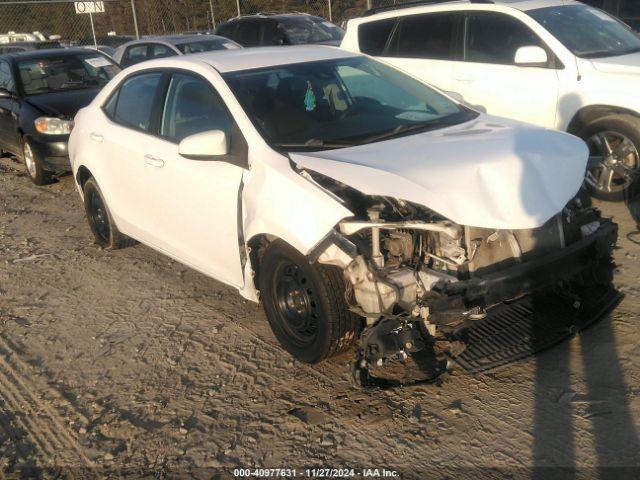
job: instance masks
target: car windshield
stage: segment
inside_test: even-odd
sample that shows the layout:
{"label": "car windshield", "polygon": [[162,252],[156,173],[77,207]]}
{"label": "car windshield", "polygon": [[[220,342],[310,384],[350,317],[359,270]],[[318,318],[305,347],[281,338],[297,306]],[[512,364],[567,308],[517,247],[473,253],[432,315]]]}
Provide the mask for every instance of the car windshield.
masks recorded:
{"label": "car windshield", "polygon": [[25,95],[101,87],[107,84],[120,70],[116,64],[105,56],[96,52],[89,52],[85,54],[51,56],[22,60],[17,63],[21,85]]}
{"label": "car windshield", "polygon": [[428,86],[397,70],[366,57],[355,57],[302,63],[227,73],[224,77],[250,118],[268,142],[275,147],[286,151],[335,148],[357,145],[461,123],[476,117],[477,113],[463,107]]}
{"label": "car windshield", "polygon": [[621,21],[598,9],[584,5],[568,5],[564,6],[543,8],[527,11],[529,15],[544,27],[577,56],[585,58],[599,58],[623,55],[640,51],[640,37]]}
{"label": "car windshield", "polygon": [[344,32],[341,28],[329,22],[318,18],[310,17],[302,17],[300,18],[283,18],[281,22],[290,43],[295,45],[299,44],[303,44],[327,42],[338,42],[343,38]]}
{"label": "car windshield", "polygon": [[183,54],[187,54],[211,51],[218,50],[239,48],[236,44],[226,39],[219,38],[221,39],[208,39],[195,41],[176,45],[176,46]]}

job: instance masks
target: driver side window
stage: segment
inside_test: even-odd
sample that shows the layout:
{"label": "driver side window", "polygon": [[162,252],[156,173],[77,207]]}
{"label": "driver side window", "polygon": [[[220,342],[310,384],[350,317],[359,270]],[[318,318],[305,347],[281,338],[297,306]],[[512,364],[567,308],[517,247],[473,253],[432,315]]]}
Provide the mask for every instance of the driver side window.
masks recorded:
{"label": "driver side window", "polygon": [[162,118],[160,135],[165,138],[178,143],[188,136],[211,130],[220,130],[226,133],[228,139],[232,138],[231,133],[232,120],[222,100],[209,83],[199,78],[189,75],[178,73],[172,76],[166,97]]}
{"label": "driver side window", "polygon": [[521,47],[528,46],[544,46],[535,33],[519,20],[504,14],[498,14],[486,12],[468,14],[465,43],[465,61],[471,62],[507,65],[514,65],[516,51]]}

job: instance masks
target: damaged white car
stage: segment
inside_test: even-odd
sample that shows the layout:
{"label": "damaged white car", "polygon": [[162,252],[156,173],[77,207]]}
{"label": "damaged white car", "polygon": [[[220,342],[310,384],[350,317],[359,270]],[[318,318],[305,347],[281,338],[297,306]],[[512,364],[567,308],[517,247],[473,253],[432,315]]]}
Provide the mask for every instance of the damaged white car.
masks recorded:
{"label": "damaged white car", "polygon": [[610,256],[617,234],[616,226],[578,198],[589,151],[582,141],[572,136],[478,113],[414,78],[370,58],[329,47],[309,46],[235,50],[146,62],[121,72],[76,119],[69,146],[74,174],[96,242],[104,248],[120,248],[139,241],[203,273],[237,288],[245,298],[262,302],[274,334],[287,351],[304,362],[317,362],[358,345],[353,377],[361,383],[432,379],[456,363],[473,372],[532,352],[602,315],[615,303]]}

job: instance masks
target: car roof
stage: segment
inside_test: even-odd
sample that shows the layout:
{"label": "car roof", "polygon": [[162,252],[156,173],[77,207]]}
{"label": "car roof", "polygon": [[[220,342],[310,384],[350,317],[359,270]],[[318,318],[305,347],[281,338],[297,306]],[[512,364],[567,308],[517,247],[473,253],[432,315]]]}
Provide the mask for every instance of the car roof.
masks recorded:
{"label": "car roof", "polygon": [[[31,50],[23,52],[12,52],[2,55],[3,58],[12,58],[16,60],[24,60],[56,57],[63,56],[72,56],[78,54],[87,54],[88,50],[83,47],[78,47],[74,48],[56,48],[36,50]],[[93,50],[95,54],[100,52]]]}
{"label": "car roof", "polygon": [[126,43],[126,46],[151,42],[160,43],[164,43],[174,45],[187,44],[187,43],[207,41],[207,40],[216,39],[228,41],[225,37],[214,35],[183,34],[181,35],[173,35],[155,36],[143,37],[138,40],[134,40]]}
{"label": "car roof", "polygon": [[245,14],[231,18],[228,22],[232,22],[241,20],[252,19],[273,19],[277,20],[282,19],[292,19],[307,18],[325,20],[318,17],[307,13],[301,12],[261,12],[254,14]]}
{"label": "car roof", "polygon": [[455,7],[455,10],[463,9],[470,6],[480,7],[490,10],[492,6],[510,7],[521,11],[525,11],[541,8],[560,6],[584,4],[574,0],[470,0],[432,1],[427,0],[422,2],[418,1],[376,8],[366,11],[358,20],[362,18],[368,20],[374,18],[386,18],[419,13],[424,13],[433,10],[443,11],[448,7]]}
{"label": "car roof", "polygon": [[193,54],[187,56],[171,57],[143,63],[151,67],[160,69],[163,63],[173,64],[177,62],[187,65],[194,62],[207,64],[223,73],[282,65],[326,60],[359,57],[363,55],[343,50],[336,47],[316,45],[295,46],[260,47],[226,50],[222,50]]}

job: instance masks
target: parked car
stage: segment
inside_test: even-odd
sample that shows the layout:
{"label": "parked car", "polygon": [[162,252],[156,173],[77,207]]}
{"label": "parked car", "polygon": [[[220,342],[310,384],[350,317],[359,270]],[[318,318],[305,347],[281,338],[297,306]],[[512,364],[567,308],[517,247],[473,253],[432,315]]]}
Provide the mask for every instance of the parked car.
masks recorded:
{"label": "parked car", "polygon": [[[524,308],[516,299],[560,284],[571,291],[568,310],[590,320],[599,316],[612,300],[585,288],[610,282],[609,254],[616,238],[616,226],[575,198],[581,187],[589,151],[581,140],[570,135],[478,113],[400,71],[365,56],[330,47],[300,46],[213,52],[151,61],[124,70],[77,116],[69,147],[74,176],[97,245],[114,250],[138,241],[235,288],[248,300],[261,300],[276,338],[288,352],[304,362],[317,362],[361,342],[356,378],[368,378],[368,367],[411,354],[427,377],[443,373],[446,364],[445,351],[454,356],[462,349],[461,323],[472,313],[476,321],[491,317],[494,305],[503,309]],[[558,323],[568,333],[567,309],[558,309]],[[574,308],[586,297],[596,304],[581,311]]]}
{"label": "parked car", "polygon": [[217,36],[212,35],[208,36],[196,35],[176,35],[168,36],[148,37],[129,42],[118,47],[113,57],[123,68],[151,59],[190,54],[223,49],[230,49],[241,48],[238,44],[231,40]]}
{"label": "parked car", "polygon": [[90,52],[83,48],[42,50],[13,54],[0,55],[0,149],[15,154],[24,161],[27,173],[36,185],[43,185],[51,182],[56,174],[70,170],[67,149],[67,142],[76,112],[82,107],[88,105],[102,87],[121,70],[111,59],[99,52]]}
{"label": "parked car", "polygon": [[640,97],[636,94],[639,79],[640,38],[621,22],[600,10],[571,0],[517,1],[488,2],[474,1],[430,4],[405,8],[401,5],[369,11],[363,17],[350,21],[342,45],[347,50],[367,53],[445,90],[458,92],[471,104],[484,109],[491,114],[513,118],[566,131],[585,139],[592,152],[585,183],[596,197],[620,201],[640,167]]}
{"label": "parked car", "polygon": [[[118,35],[114,34],[112,35],[105,35],[96,37],[95,41],[100,45],[110,46],[116,48],[123,44],[137,39],[135,36],[127,35]],[[79,45],[84,46],[90,46],[94,45],[94,40],[93,36],[88,36],[79,41]]]}
{"label": "parked car", "polygon": [[227,22],[219,25],[216,30],[216,34],[233,40],[245,47],[284,45],[319,44],[333,45],[338,46],[344,34],[343,30],[338,26],[319,17],[297,12],[291,13],[261,13],[253,15],[243,15],[233,18]]}
{"label": "parked car", "polygon": [[636,0],[580,0],[584,3],[599,8],[616,16],[636,31],[640,31],[640,3]]}
{"label": "parked car", "polygon": [[0,34],[0,44],[3,44],[19,42],[42,42],[47,41],[47,37],[39,31],[35,31],[31,33],[26,33],[10,31],[6,34]]}
{"label": "parked car", "polygon": [[62,48],[59,42],[55,41],[48,41],[44,42],[38,41],[32,42],[15,42],[8,44],[0,44],[0,54],[11,53],[17,53],[31,51],[36,50],[40,50],[58,48]]}
{"label": "parked car", "polygon": [[95,50],[99,51],[112,58],[115,54],[116,50],[116,48],[107,45],[103,45],[97,44],[99,45],[87,45],[83,47],[91,50]]}

